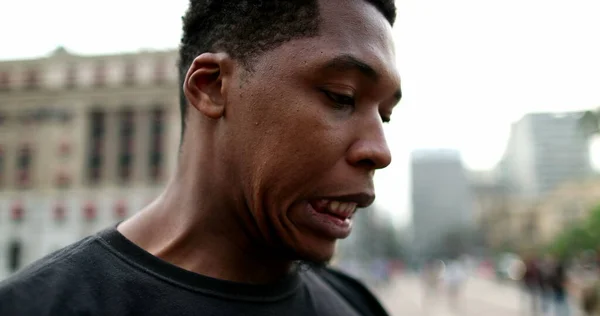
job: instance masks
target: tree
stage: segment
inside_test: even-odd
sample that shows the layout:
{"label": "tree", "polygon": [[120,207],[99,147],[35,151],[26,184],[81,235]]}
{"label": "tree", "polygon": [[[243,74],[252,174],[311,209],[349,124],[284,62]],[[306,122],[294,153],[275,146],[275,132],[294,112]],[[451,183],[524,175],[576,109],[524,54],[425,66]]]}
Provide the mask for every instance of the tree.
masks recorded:
{"label": "tree", "polygon": [[596,135],[600,134],[600,109],[595,111],[589,110],[585,112],[580,119],[580,124],[585,134],[589,136]]}
{"label": "tree", "polygon": [[587,230],[581,225],[576,225],[566,230],[557,237],[548,249],[552,253],[561,257],[570,257],[578,253],[591,249],[596,249],[595,244],[597,243],[591,236]]}
{"label": "tree", "polygon": [[569,257],[587,250],[592,250],[600,248],[600,204],[582,221],[577,223],[565,230],[555,238],[548,248],[549,251],[561,257]]}

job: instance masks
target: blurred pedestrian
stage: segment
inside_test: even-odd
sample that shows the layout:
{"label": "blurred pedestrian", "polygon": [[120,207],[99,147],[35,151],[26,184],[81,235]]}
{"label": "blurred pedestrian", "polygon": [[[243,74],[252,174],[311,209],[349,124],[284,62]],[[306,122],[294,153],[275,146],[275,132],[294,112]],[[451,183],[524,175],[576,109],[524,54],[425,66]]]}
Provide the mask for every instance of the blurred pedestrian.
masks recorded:
{"label": "blurred pedestrian", "polygon": [[552,280],[554,273],[554,266],[555,264],[551,256],[544,256],[543,258],[537,261],[537,263],[539,274],[539,284],[540,282],[539,291],[539,297],[541,309],[543,315],[548,315],[552,307],[553,303],[553,295]]}
{"label": "blurred pedestrian", "polygon": [[446,289],[447,296],[450,307],[455,311],[460,311],[461,300],[460,300],[462,291],[466,282],[467,277],[467,273],[466,268],[463,262],[457,259],[455,259],[450,261],[445,270],[444,278]]}
{"label": "blurred pedestrian", "polygon": [[440,287],[444,268],[444,262],[440,260],[430,260],[425,263],[421,272],[421,280],[423,292],[422,306],[424,314],[425,313],[429,312],[430,307],[432,307],[435,299],[439,296]]}
{"label": "blurred pedestrian", "polygon": [[598,265],[596,262],[584,261],[582,265],[579,278],[580,280],[579,284],[580,292],[580,306],[585,316],[600,316],[600,282]]}
{"label": "blurred pedestrian", "polygon": [[547,264],[549,265],[550,273],[545,277],[545,287],[544,287],[547,300],[545,303],[545,310],[549,312],[552,311],[555,316],[566,316],[570,315],[568,294],[566,289],[568,281],[566,269],[566,262],[562,259],[557,259],[552,257]]}
{"label": "blurred pedestrian", "polygon": [[527,308],[530,312],[530,315],[536,316],[540,314],[541,310],[541,302],[543,291],[542,286],[541,273],[538,261],[536,257],[532,256],[528,256],[524,261],[525,265],[525,271],[522,279],[525,296],[524,296]]}
{"label": "blurred pedestrian", "polygon": [[582,292],[581,299],[581,309],[585,314],[583,315],[590,316],[600,316],[600,299],[599,301],[600,295],[600,285],[596,281],[595,284],[591,286],[584,288]]}

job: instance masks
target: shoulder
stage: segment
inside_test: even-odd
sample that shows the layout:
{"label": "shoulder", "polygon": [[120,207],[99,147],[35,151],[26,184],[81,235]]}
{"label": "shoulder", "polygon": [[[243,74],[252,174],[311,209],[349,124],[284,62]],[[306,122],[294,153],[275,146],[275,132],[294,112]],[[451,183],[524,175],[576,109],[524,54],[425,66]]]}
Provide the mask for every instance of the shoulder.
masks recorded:
{"label": "shoulder", "polygon": [[332,281],[343,285],[351,288],[356,291],[372,293],[368,289],[362,282],[346,273],[334,268],[330,267],[324,267],[317,270],[319,275]]}
{"label": "shoulder", "polygon": [[364,315],[369,315],[386,316],[388,314],[373,293],[361,282],[355,278],[339,270],[329,267],[323,267],[314,270],[316,274],[333,288],[337,292],[346,299],[347,302]]}
{"label": "shoulder", "polygon": [[68,315],[68,308],[65,304],[68,297],[76,293],[79,287],[84,286],[83,279],[85,275],[83,268],[86,264],[93,265],[93,257],[88,255],[93,251],[89,250],[94,237],[89,237],[57,251],[42,258],[21,270],[0,283],[0,315],[28,315],[46,312],[58,307],[61,315]]}

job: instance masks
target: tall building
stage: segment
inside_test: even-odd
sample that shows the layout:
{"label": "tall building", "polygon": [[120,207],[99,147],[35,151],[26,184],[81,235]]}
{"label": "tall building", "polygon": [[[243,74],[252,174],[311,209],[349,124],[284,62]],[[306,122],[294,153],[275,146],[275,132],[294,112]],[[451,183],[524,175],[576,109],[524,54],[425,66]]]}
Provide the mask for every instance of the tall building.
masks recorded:
{"label": "tall building", "polygon": [[97,56],[79,56],[60,48],[47,57],[31,60],[0,61],[0,279],[48,253],[124,219],[141,208],[154,198],[175,166],[180,129],[176,51],[150,51],[128,54]]}
{"label": "tall building", "polygon": [[588,139],[581,125],[580,120],[582,113],[555,114],[551,113],[535,113],[527,115],[512,125],[510,136],[504,156],[498,168],[501,180],[508,189],[511,194],[529,198],[536,198],[552,190],[562,183],[566,181],[586,178],[592,174],[592,168],[590,162]]}
{"label": "tall building", "polygon": [[484,246],[491,246],[496,244],[491,236],[498,223],[504,219],[507,215],[507,211],[509,202],[505,188],[497,180],[493,171],[470,171],[468,174],[473,200],[473,208],[474,220],[482,242]]}
{"label": "tall building", "polygon": [[469,232],[473,224],[473,203],[466,172],[463,166],[460,155],[457,151],[444,149],[419,150],[412,153],[411,161],[412,179],[413,229],[413,243],[416,251],[422,257],[429,257],[439,255],[454,255],[454,253],[447,253],[443,250],[449,250],[453,247],[461,247],[461,245],[450,245],[451,239],[457,236],[457,242],[462,242],[462,234]]}

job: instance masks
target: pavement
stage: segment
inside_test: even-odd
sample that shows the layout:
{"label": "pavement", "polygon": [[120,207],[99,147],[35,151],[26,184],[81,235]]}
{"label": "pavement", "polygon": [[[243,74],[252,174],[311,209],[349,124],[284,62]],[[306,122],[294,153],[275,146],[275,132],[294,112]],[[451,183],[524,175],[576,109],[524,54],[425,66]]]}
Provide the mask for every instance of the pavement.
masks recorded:
{"label": "pavement", "polygon": [[[497,316],[523,316],[530,315],[521,290],[516,284],[502,283],[495,280],[478,277],[469,278],[457,300],[455,306],[445,291],[441,290],[433,295],[425,295],[418,276],[409,274],[395,276],[387,285],[376,287],[375,291],[384,305],[391,315],[406,316]],[[581,314],[573,310],[570,316],[576,316]]]}

